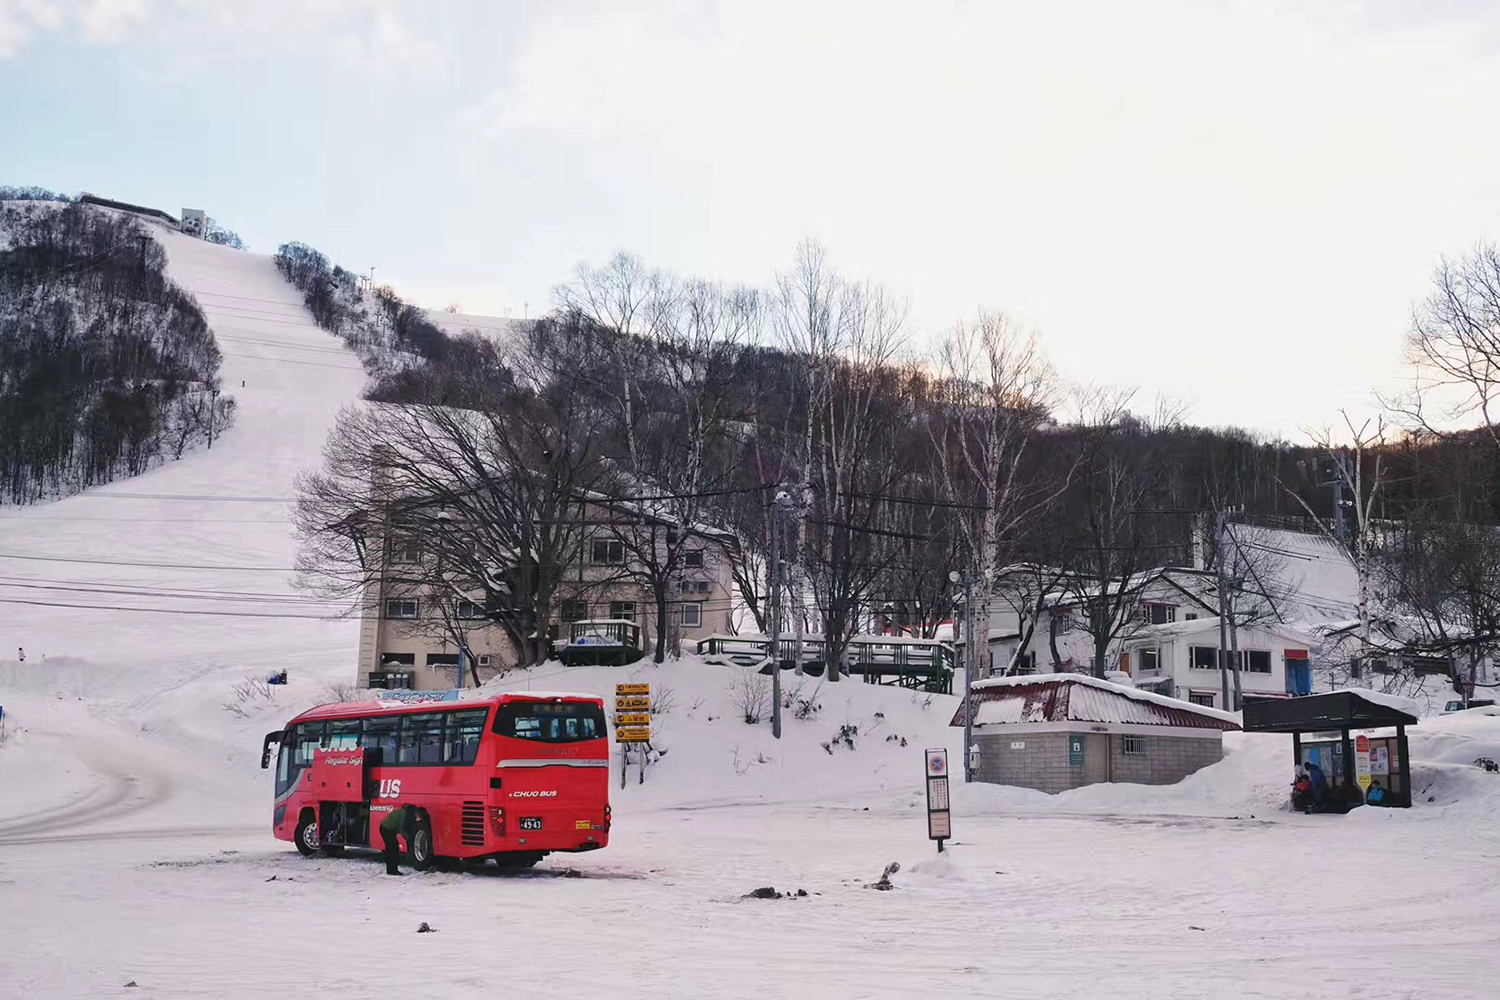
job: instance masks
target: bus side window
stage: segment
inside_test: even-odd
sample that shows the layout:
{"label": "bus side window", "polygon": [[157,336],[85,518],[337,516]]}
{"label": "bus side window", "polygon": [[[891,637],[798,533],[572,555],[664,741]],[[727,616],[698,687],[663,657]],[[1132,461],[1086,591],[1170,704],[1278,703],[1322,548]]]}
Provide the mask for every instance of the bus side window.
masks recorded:
{"label": "bus side window", "polygon": [[366,749],[377,749],[381,751],[384,763],[397,763],[397,754],[399,723],[399,717],[386,717],[365,719],[360,745]]}
{"label": "bus side window", "polygon": [[313,760],[314,752],[319,748],[326,736],[326,723],[305,723],[297,727],[297,737],[295,758],[293,763],[298,766],[310,766]]}
{"label": "bus side window", "polygon": [[442,762],[443,758],[445,717],[447,713],[433,712],[412,717],[419,720],[420,734],[419,762],[425,764],[437,764]]}
{"label": "bus side window", "polygon": [[414,764],[418,762],[422,723],[419,716],[413,715],[405,715],[400,718],[400,726],[397,756],[397,761],[401,764]]}
{"label": "bus side window", "polygon": [[278,793],[284,789],[288,783],[292,759],[295,753],[296,741],[298,737],[297,727],[289,727],[283,738],[278,751],[277,771],[275,780]]}
{"label": "bus side window", "polygon": [[473,764],[477,757],[477,751],[483,727],[487,714],[487,709],[448,712],[447,740],[445,752],[445,762],[452,764]]}
{"label": "bus side window", "polygon": [[352,749],[358,747],[360,742],[361,720],[355,719],[336,721],[329,723],[327,746],[332,749]]}

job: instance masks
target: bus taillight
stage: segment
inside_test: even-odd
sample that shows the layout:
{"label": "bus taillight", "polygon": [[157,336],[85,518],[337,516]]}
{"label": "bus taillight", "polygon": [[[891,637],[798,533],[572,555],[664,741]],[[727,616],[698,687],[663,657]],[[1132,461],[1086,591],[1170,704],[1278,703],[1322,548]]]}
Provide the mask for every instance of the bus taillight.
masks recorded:
{"label": "bus taillight", "polygon": [[610,830],[612,821],[612,806],[606,803],[604,813],[604,829],[606,833]]}
{"label": "bus taillight", "polygon": [[506,833],[505,816],[504,807],[493,807],[491,818],[491,824],[493,833],[497,837],[503,838]]}

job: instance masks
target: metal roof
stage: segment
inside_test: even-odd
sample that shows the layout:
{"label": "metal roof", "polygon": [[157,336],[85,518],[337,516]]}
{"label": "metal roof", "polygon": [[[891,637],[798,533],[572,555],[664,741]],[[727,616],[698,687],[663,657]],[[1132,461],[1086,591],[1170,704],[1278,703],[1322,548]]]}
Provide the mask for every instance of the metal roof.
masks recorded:
{"label": "metal roof", "polygon": [[[1002,679],[1005,683],[983,682],[972,691],[975,725],[994,725],[1057,722],[1115,723],[1226,730],[1240,728],[1230,714],[1081,675],[1053,674]],[[963,726],[964,708],[961,704],[950,725]]]}

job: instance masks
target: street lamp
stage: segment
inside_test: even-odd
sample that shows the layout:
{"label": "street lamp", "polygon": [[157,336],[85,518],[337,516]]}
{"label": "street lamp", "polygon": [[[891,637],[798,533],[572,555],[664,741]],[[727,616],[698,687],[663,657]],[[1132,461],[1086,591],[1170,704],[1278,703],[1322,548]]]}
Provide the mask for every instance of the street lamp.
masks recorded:
{"label": "street lamp", "polygon": [[963,587],[965,639],[964,716],[964,751],[963,755],[964,779],[967,784],[973,780],[974,750],[972,728],[971,682],[975,658],[974,649],[973,610],[971,598],[973,579],[965,576],[957,570],[952,570],[948,576],[952,583]]}

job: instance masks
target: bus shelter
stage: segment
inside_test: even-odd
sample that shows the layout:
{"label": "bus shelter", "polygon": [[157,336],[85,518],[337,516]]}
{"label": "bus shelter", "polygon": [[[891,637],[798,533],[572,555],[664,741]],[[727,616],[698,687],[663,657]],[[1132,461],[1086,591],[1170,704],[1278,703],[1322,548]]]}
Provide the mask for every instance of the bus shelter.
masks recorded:
{"label": "bus shelter", "polygon": [[1408,742],[1405,729],[1418,723],[1415,706],[1405,699],[1363,690],[1341,690],[1318,695],[1247,703],[1243,710],[1243,731],[1292,734],[1295,764],[1311,761],[1318,763],[1328,778],[1333,798],[1351,806],[1364,803],[1364,794],[1357,783],[1355,748],[1350,732],[1394,728],[1395,735],[1370,736],[1371,776],[1386,789],[1385,806],[1410,807],[1412,800]]}

